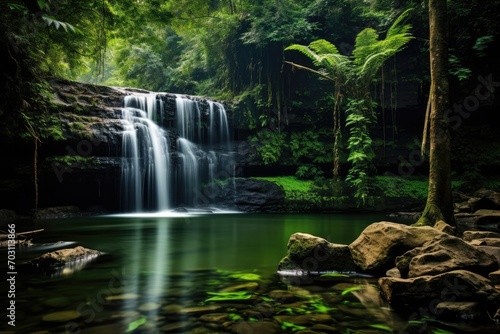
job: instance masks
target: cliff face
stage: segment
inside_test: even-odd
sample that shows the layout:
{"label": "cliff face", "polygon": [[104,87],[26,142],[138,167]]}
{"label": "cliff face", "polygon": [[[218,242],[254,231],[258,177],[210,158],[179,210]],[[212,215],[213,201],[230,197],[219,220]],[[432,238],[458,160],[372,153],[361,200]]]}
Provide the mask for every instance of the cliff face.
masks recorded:
{"label": "cliff face", "polygon": [[[110,211],[115,212],[120,210],[121,147],[124,124],[121,118],[121,110],[125,96],[134,93],[148,93],[147,91],[92,85],[57,79],[51,79],[50,83],[54,92],[50,115],[51,129],[58,135],[42,141],[38,147],[38,207],[69,205],[78,205],[81,209],[103,207]],[[7,137],[0,134],[0,140],[4,149],[2,163],[0,169],[0,208],[9,208],[21,213],[28,213],[35,207],[34,154],[34,142],[16,137]],[[167,127],[174,122],[176,94],[162,93],[160,97],[165,105],[162,125]],[[201,98],[188,96],[189,99],[197,100],[202,108],[209,105]],[[174,131],[169,132],[173,144],[177,135]],[[173,146],[171,152],[176,151]]]}

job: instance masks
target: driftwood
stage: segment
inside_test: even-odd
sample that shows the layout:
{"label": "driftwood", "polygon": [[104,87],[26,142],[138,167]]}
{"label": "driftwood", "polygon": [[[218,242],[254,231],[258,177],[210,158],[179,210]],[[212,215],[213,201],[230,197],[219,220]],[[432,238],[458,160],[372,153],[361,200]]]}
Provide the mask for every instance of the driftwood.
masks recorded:
{"label": "driftwood", "polygon": [[[11,234],[4,233],[0,234],[0,248],[5,248],[9,246],[10,245],[30,245],[31,243],[31,239],[34,235],[35,234],[44,231],[44,229],[40,229],[36,230],[28,231],[16,233],[16,238],[14,239],[14,243],[10,242],[8,236]],[[6,231],[1,231],[4,232]]]}

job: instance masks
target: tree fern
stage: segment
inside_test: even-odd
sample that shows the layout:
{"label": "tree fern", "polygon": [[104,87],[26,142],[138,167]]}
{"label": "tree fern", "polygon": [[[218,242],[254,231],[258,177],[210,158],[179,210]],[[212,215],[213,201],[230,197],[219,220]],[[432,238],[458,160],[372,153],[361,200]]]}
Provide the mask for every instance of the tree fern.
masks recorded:
{"label": "tree fern", "polygon": [[[361,205],[365,203],[370,189],[370,182],[369,171],[371,167],[371,162],[374,157],[370,132],[376,118],[373,111],[375,104],[371,97],[369,88],[383,64],[391,57],[401,50],[412,38],[410,32],[411,26],[406,23],[412,10],[407,10],[398,17],[388,30],[385,39],[380,40],[376,31],[371,28],[364,29],[356,36],[355,47],[351,57],[341,55],[335,45],[323,39],[311,42],[308,46],[294,44],[284,49],[299,51],[308,57],[318,69],[287,62],[293,66],[310,71],[332,81],[335,85],[335,97],[346,96],[348,101],[345,112],[347,114],[346,125],[349,129],[348,148],[350,152],[347,161],[352,164],[346,179],[355,189],[355,196]],[[335,145],[340,138],[339,116],[339,101],[335,102],[334,109],[334,136],[336,140]],[[338,151],[334,150],[334,178],[338,173]]]}

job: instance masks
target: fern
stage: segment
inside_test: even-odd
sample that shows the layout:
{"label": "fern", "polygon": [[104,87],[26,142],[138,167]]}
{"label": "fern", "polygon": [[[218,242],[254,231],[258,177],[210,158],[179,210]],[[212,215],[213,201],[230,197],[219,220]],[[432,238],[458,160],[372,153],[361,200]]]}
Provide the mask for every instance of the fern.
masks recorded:
{"label": "fern", "polygon": [[[335,45],[323,39],[314,41],[307,46],[296,44],[291,45],[285,49],[299,51],[308,57],[318,69],[290,63],[291,65],[317,74],[332,81],[335,85],[335,91],[336,101],[334,110],[340,110],[338,103],[340,97],[345,96],[348,101],[346,111],[346,125],[349,129],[348,147],[349,153],[347,160],[352,164],[346,179],[355,189],[355,197],[359,200],[359,204],[364,204],[372,187],[372,183],[369,172],[372,167],[372,161],[375,155],[372,148],[373,142],[370,136],[370,130],[376,120],[373,110],[377,104],[371,99],[369,87],[383,64],[391,57],[404,48],[407,43],[413,38],[410,33],[411,25],[406,23],[413,11],[409,9],[404,12],[396,19],[388,30],[385,39],[380,40],[376,31],[371,28],[364,29],[357,36],[355,42],[355,48],[352,53],[352,57],[341,55]],[[338,152],[335,150],[334,171],[335,176],[335,162],[338,158]],[[335,135],[340,134],[340,130],[336,129]],[[301,169],[300,174],[304,173]]]}

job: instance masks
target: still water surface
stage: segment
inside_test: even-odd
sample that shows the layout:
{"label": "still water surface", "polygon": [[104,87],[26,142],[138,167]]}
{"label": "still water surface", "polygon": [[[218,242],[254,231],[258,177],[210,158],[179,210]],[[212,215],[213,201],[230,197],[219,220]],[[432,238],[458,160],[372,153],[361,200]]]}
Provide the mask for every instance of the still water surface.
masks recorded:
{"label": "still water surface", "polygon": [[[180,313],[174,309],[206,306],[207,291],[219,291],[224,288],[248,282],[230,279],[232,273],[251,273],[259,275],[259,297],[263,306],[268,300],[263,296],[270,290],[288,289],[275,275],[278,262],[285,254],[289,236],[296,232],[308,233],[325,238],[334,243],[349,244],[371,223],[385,219],[384,215],[306,214],[205,214],[172,217],[150,216],[113,216],[50,220],[17,224],[17,230],[45,229],[34,241],[35,246],[17,249],[17,263],[20,270],[17,279],[16,307],[17,333],[32,333],[38,330],[46,330],[51,333],[70,333],[131,332],[138,333],[185,332],[200,333],[207,330],[193,313]],[[71,248],[79,245],[104,252],[106,255],[77,270],[66,268],[63,273],[51,276],[33,271],[22,264],[46,252],[56,250],[50,246],[59,241],[75,243],[64,245]],[[376,333],[373,323],[386,327],[382,332],[395,323],[393,317],[382,322],[376,315],[372,320],[363,306],[357,319],[354,309],[346,309],[341,318],[330,320],[342,324],[340,332],[350,332],[350,327],[367,327]],[[62,311],[78,311],[81,318],[56,322],[42,320],[48,314]],[[225,307],[226,317],[245,318],[250,322],[256,320],[238,306]],[[314,300],[316,304],[310,302],[297,309],[306,314],[327,306],[327,302]],[[324,291],[322,296],[337,299],[344,304],[353,302]],[[211,324],[219,329],[208,332],[226,332],[222,324]],[[185,316],[173,319],[171,315],[173,309],[180,314]],[[299,328],[290,328],[278,331],[293,332]],[[10,329],[6,323],[2,322],[0,328]],[[335,309],[330,305],[325,310]],[[228,327],[227,332],[236,331]]]}

